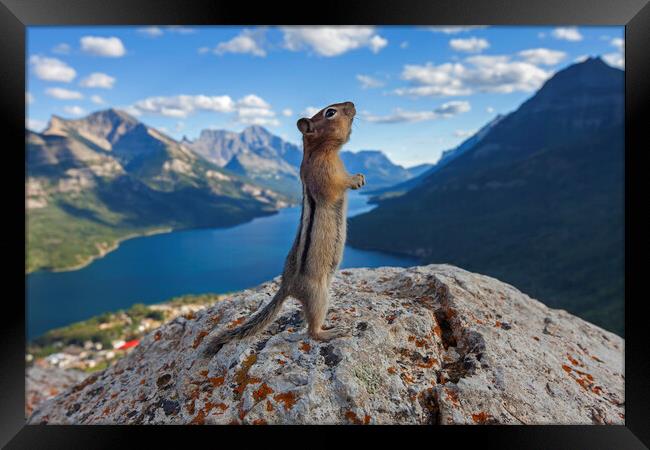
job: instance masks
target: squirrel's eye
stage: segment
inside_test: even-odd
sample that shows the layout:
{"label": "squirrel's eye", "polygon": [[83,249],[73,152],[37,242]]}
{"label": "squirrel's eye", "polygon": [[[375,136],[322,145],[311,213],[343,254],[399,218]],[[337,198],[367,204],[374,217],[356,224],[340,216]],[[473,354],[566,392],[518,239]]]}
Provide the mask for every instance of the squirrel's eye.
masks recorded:
{"label": "squirrel's eye", "polygon": [[337,111],[335,109],[329,108],[331,109],[327,109],[325,113],[325,117],[329,119],[335,116],[335,115]]}

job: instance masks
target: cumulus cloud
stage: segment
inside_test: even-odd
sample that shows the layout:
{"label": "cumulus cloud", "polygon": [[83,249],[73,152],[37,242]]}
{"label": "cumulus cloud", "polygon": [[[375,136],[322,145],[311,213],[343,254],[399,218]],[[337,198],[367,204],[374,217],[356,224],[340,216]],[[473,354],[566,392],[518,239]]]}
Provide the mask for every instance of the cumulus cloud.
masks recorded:
{"label": "cumulus cloud", "polygon": [[103,104],[105,103],[102,97],[98,95],[92,95],[90,98],[91,101],[96,104]]}
{"label": "cumulus cloud", "polygon": [[602,59],[608,64],[611,66],[622,69],[624,68],[624,55],[621,53],[608,53],[603,55],[602,54]]}
{"label": "cumulus cloud", "polygon": [[92,88],[96,88],[111,89],[115,83],[116,79],[104,73],[94,72],[87,77],[80,81],[80,85],[83,87]]}
{"label": "cumulus cloud", "polygon": [[376,123],[392,123],[417,122],[449,118],[468,111],[472,108],[468,101],[452,101],[443,104],[433,110],[427,111],[410,111],[397,108],[392,114],[383,116],[368,114],[364,114],[364,119],[369,122]]}
{"label": "cumulus cloud", "polygon": [[165,32],[170,32],[180,34],[190,34],[195,32],[196,30],[192,28],[183,26],[168,26],[164,27],[154,26],[149,26],[145,27],[139,28],[138,27],[137,32],[143,35],[154,38],[159,37],[165,34]]}
{"label": "cumulus cloud", "polygon": [[45,90],[46,94],[54,98],[62,100],[73,100],[82,99],[83,97],[82,93],[62,88],[54,87],[56,88],[49,88]]}
{"label": "cumulus cloud", "polygon": [[503,55],[491,56],[478,55],[466,58],[464,62],[445,63],[440,65],[434,65],[430,63],[423,65],[405,65],[401,77],[411,85],[399,88],[394,91],[397,95],[418,96],[457,96],[468,95],[478,92],[501,93],[509,93],[517,91],[529,92],[538,89],[552,74],[528,62],[511,60],[511,57]]}
{"label": "cumulus cloud", "polygon": [[286,117],[291,117],[293,115],[293,111],[291,109],[287,108],[286,108],[282,110],[282,115]]}
{"label": "cumulus cloud", "polygon": [[46,127],[46,122],[37,119],[27,118],[26,117],[25,125],[27,128],[33,131],[40,132]]}
{"label": "cumulus cloud", "polygon": [[309,49],[322,56],[329,57],[337,56],[358,48],[367,47],[375,54],[387,45],[388,41],[376,33],[374,27],[366,26],[343,26],[317,27],[282,27],[284,43],[285,48],[292,51],[299,51],[305,49]]}
{"label": "cumulus cloud", "polygon": [[577,41],[581,41],[583,38],[577,27],[559,27],[554,29],[551,33],[553,37],[557,39],[575,42]]}
{"label": "cumulus cloud", "polygon": [[624,43],[624,39],[620,38],[615,38],[610,40],[610,45],[616,48],[616,52],[607,53],[602,55],[602,59],[609,65],[617,68],[624,69],[625,65]]}
{"label": "cumulus cloud", "polygon": [[624,39],[620,38],[615,38],[610,41],[610,45],[611,45],[615,47],[620,51],[623,52],[624,50]]}
{"label": "cumulus cloud", "polygon": [[317,108],[312,106],[308,106],[302,111],[301,116],[302,117],[306,117],[310,118],[312,117],[320,111],[320,108]]}
{"label": "cumulus cloud", "polygon": [[257,95],[250,94],[236,101],[227,95],[217,96],[195,95],[186,95],[149,97],[136,102],[132,107],[132,111],[136,111],[138,115],[142,113],[154,114],[177,118],[184,118],[198,111],[206,111],[233,114],[234,120],[239,123],[246,124],[265,125],[274,126],[280,124],[270,104]]}
{"label": "cumulus cloud", "polygon": [[80,116],[85,114],[87,112],[81,107],[76,105],[74,106],[68,106],[64,107],[64,112],[65,112],[70,115],[75,116]]}
{"label": "cumulus cloud", "polygon": [[378,88],[383,86],[386,84],[382,81],[367,75],[359,74],[355,76],[361,84],[362,89],[367,89]]}
{"label": "cumulus cloud", "polygon": [[30,64],[36,76],[40,79],[48,81],[71,82],[76,76],[76,71],[61,60],[54,58],[49,58],[36,55],[30,56]]}
{"label": "cumulus cloud", "polygon": [[494,108],[490,106],[489,106],[487,107],[486,108],[486,112],[490,114],[496,113],[495,112],[495,108]]}
{"label": "cumulus cloud", "polygon": [[263,46],[263,42],[265,34],[265,29],[250,30],[245,28],[242,32],[228,41],[219,43],[214,50],[214,54],[222,55],[226,53],[249,54],[260,57],[266,56],[266,52]]}
{"label": "cumulus cloud", "polygon": [[566,58],[567,54],[565,52],[543,48],[535,48],[521,51],[518,54],[523,60],[532,64],[543,65],[553,65],[557,64]]}
{"label": "cumulus cloud", "polygon": [[438,33],[451,34],[456,34],[470,31],[488,27],[486,26],[432,26],[428,27],[429,31]]}
{"label": "cumulus cloud", "polygon": [[26,91],[25,94],[25,102],[28,104],[34,103],[35,100],[33,95],[30,93]]}
{"label": "cumulus cloud", "polygon": [[52,52],[58,54],[65,55],[69,54],[71,49],[69,45],[65,43],[61,43],[57,45],[52,49]]}
{"label": "cumulus cloud", "polygon": [[449,42],[449,46],[454,50],[464,52],[473,53],[477,53],[489,47],[489,42],[485,39],[473,37],[465,39],[460,38],[456,39],[451,39]]}
{"label": "cumulus cloud", "polygon": [[119,38],[115,37],[83,36],[80,41],[82,51],[93,55],[105,57],[121,57],[126,54],[126,50],[122,42]]}

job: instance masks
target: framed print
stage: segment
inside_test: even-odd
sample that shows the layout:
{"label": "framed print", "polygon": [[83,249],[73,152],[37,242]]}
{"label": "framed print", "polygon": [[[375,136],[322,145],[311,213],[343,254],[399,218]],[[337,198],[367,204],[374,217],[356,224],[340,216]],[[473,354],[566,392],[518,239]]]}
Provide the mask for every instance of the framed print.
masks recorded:
{"label": "framed print", "polygon": [[509,448],[644,448],[648,443],[648,358],[643,345],[643,296],[631,293],[634,228],[640,164],[631,162],[644,146],[649,8],[645,2],[391,2],[237,5],[211,1],[107,2],[2,0],[2,110],[10,162],[5,174],[8,271],[24,256],[24,274],[8,273],[6,279],[18,289],[4,303],[15,307],[3,330],[6,349],[2,388],[3,441],[9,448],[113,446],[142,433],[163,444],[198,432],[244,438],[296,433],[309,440],[325,426],[343,436],[406,438],[406,432],[432,439]]}

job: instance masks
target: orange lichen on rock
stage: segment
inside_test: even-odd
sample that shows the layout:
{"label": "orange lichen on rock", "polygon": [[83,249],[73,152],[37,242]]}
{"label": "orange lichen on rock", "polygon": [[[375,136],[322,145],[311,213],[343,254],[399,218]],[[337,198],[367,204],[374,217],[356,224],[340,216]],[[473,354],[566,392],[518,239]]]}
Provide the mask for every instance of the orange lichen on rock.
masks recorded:
{"label": "orange lichen on rock", "polygon": [[228,329],[232,329],[243,323],[245,319],[245,317],[241,317],[241,318],[234,320],[227,326]]}
{"label": "orange lichen on rock", "polygon": [[155,341],[159,341],[160,340],[162,335],[160,331],[156,331],[156,333],[154,335],[154,339]]}
{"label": "orange lichen on rock", "polygon": [[567,352],[567,357],[570,362],[575,366],[584,367],[584,364],[574,358],[569,354]]}
{"label": "orange lichen on rock", "polygon": [[248,373],[252,365],[254,365],[257,360],[256,354],[252,353],[243,361],[240,369],[235,373],[234,378],[236,385],[234,389],[235,396],[238,400],[241,396],[248,385],[249,384],[253,384],[261,382],[260,378],[250,377]]}
{"label": "orange lichen on rock", "polygon": [[193,348],[197,348],[200,344],[206,335],[210,334],[206,331],[202,330],[197,335],[192,345]]}
{"label": "orange lichen on rock", "polygon": [[442,332],[441,328],[437,323],[433,328],[433,334],[439,338],[443,337],[442,336]]}
{"label": "orange lichen on rock", "polygon": [[192,320],[196,318],[196,316],[193,311],[191,311],[182,317],[188,320]]}
{"label": "orange lichen on rock", "polygon": [[372,416],[366,415],[365,414],[363,419],[361,419],[352,411],[349,410],[345,412],[345,416],[348,420],[354,424],[359,425],[366,425],[370,423],[371,417]]}
{"label": "orange lichen on rock", "polygon": [[267,383],[262,383],[260,387],[256,390],[253,391],[253,397],[256,403],[264,399],[270,394],[274,392],[275,391],[266,384]]}
{"label": "orange lichen on rock", "polygon": [[311,350],[311,346],[310,344],[306,342],[302,342],[300,346],[300,349],[305,352],[309,352]]}
{"label": "orange lichen on rock", "polygon": [[196,425],[203,425],[205,422],[205,414],[203,410],[199,410],[197,414],[192,420],[189,424]]}
{"label": "orange lichen on rock", "polygon": [[421,363],[417,363],[417,366],[423,368],[432,368],[437,362],[438,361],[434,358],[428,358],[428,361],[426,360]]}
{"label": "orange lichen on rock", "polygon": [[274,411],[274,408],[272,404],[269,400],[267,400],[266,405],[266,410],[270,412]]}
{"label": "orange lichen on rock", "polygon": [[570,366],[566,365],[562,365],[562,368],[565,372],[570,373],[571,373],[572,369]]}
{"label": "orange lichen on rock", "polygon": [[491,415],[485,412],[482,411],[476,414],[472,414],[472,418],[475,423],[480,424],[484,424],[488,422],[488,420],[492,419]]}
{"label": "orange lichen on rock", "polygon": [[186,403],[186,407],[188,414],[193,415],[195,411],[195,401],[193,398],[192,400]]}
{"label": "orange lichen on rock", "polygon": [[457,405],[459,404],[459,400],[457,392],[448,388],[444,390],[446,391],[445,392],[447,397],[453,404]]}
{"label": "orange lichen on rock", "polygon": [[392,367],[388,367],[387,372],[391,374],[395,374],[397,371],[395,367],[391,366]]}
{"label": "orange lichen on rock", "polygon": [[292,409],[296,402],[296,397],[294,392],[289,391],[287,392],[278,394],[273,397],[277,402],[283,402],[285,411]]}
{"label": "orange lichen on rock", "polygon": [[254,425],[266,425],[268,424],[265,419],[259,418],[257,419],[256,419],[251,422],[253,426]]}
{"label": "orange lichen on rock", "polygon": [[225,377],[224,376],[220,376],[218,377],[214,377],[208,378],[208,380],[212,385],[213,387],[217,387],[221,386],[224,382],[225,381]]}

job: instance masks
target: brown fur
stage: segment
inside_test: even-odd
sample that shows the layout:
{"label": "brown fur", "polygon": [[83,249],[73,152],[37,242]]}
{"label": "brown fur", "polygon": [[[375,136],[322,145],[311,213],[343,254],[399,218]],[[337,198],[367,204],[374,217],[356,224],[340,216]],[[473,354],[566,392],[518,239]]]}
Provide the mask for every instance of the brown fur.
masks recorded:
{"label": "brown fur", "polygon": [[[223,333],[207,341],[204,353],[210,355],[217,353],[221,346],[232,339],[241,338],[257,333],[269,324],[281,308],[282,303],[290,295],[301,302],[310,337],[319,340],[327,340],[344,334],[344,330],[323,330],[322,326],[329,306],[329,291],[332,277],[342,258],[346,229],[347,189],[358,189],[366,183],[363,174],[348,175],[338,153],[341,148],[349,139],[354,116],[356,112],[353,102],[346,102],[328,106],[310,118],[299,119],[297,125],[303,136],[303,158],[299,174],[303,185],[303,202],[301,220],[296,238],[286,259],[280,288],[272,300],[247,322],[238,328]],[[331,109],[337,111],[331,118],[326,117],[326,112]]]}

